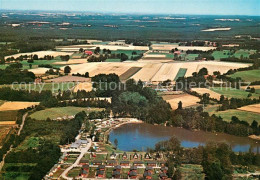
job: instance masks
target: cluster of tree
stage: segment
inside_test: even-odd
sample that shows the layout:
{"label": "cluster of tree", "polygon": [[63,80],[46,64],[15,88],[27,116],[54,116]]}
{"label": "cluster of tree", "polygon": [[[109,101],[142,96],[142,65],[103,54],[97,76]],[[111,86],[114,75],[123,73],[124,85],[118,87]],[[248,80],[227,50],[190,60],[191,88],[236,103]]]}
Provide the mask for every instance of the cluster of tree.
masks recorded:
{"label": "cluster of tree", "polygon": [[27,70],[22,70],[22,65],[19,63],[15,63],[17,64],[12,64],[7,67],[6,69],[0,70],[0,84],[11,84],[15,82],[19,83],[22,82],[28,83],[30,82],[34,82],[35,78],[35,74]]}
{"label": "cluster of tree", "polygon": [[59,69],[56,69],[55,72],[53,68],[50,69],[45,72],[45,75],[59,75]]}
{"label": "cluster of tree", "polygon": [[259,162],[260,156],[259,154],[255,154],[251,152],[235,154],[231,149],[230,146],[224,143],[209,143],[204,146],[200,146],[196,148],[182,148],[180,142],[177,138],[173,137],[168,140],[160,142],[155,145],[155,149],[150,149],[149,152],[156,152],[159,154],[164,153],[167,157],[168,177],[175,179],[181,176],[181,174],[178,170],[181,164],[200,164],[203,166],[203,170],[206,175],[206,179],[232,179],[233,169],[232,165],[237,165],[248,166],[252,165],[259,166]]}
{"label": "cluster of tree", "polygon": [[7,155],[5,161],[8,163],[37,163],[37,165],[32,168],[26,170],[28,171],[32,174],[29,178],[30,180],[41,179],[45,176],[47,172],[51,169],[53,165],[57,163],[60,156],[61,155],[59,146],[50,141],[46,140],[41,142],[41,143],[37,149],[28,149],[21,151],[13,151]]}
{"label": "cluster of tree", "polygon": [[81,107],[93,107],[104,108],[108,108],[110,107],[110,103],[106,100],[101,100],[98,98],[85,98],[81,99],[77,99],[74,101],[69,100],[60,102],[57,105],[57,106],[62,107],[70,106]]}
{"label": "cluster of tree", "polygon": [[72,74],[72,76],[76,76],[81,77],[89,78],[89,72],[87,72],[84,74],[76,73],[78,74]]}
{"label": "cluster of tree", "polygon": [[102,54],[98,56],[91,56],[88,58],[88,62],[103,62],[107,59],[111,58],[112,59],[121,59],[119,60],[124,61],[128,60],[129,57],[124,53],[120,53],[116,54],[115,53],[111,54]]}
{"label": "cluster of tree", "polygon": [[45,68],[53,68],[53,66],[49,64],[39,64],[38,67]]}
{"label": "cluster of tree", "polygon": [[170,117],[171,109],[170,105],[160,97],[158,97],[156,91],[152,89],[147,87],[143,87],[143,83],[141,81],[137,82],[132,79],[125,82],[125,88],[119,91],[115,91],[112,95],[112,108],[113,112],[116,116],[123,117],[129,117],[129,116],[138,118],[148,123],[155,124],[160,124],[167,121]]}
{"label": "cluster of tree", "polygon": [[44,91],[40,92],[36,91],[31,91],[31,92],[24,90],[16,90],[12,89],[9,87],[2,87],[4,88],[0,88],[0,98],[1,100],[14,101],[26,101],[35,102],[39,102],[50,99],[54,98],[51,91]]}
{"label": "cluster of tree", "polygon": [[205,75],[208,75],[208,71],[207,68],[201,68],[198,73],[196,72],[193,73],[191,77],[180,77],[176,80],[176,84],[174,88],[176,90],[186,90],[186,91],[192,88],[197,87],[206,87],[207,84],[206,83]]}
{"label": "cluster of tree", "polygon": [[46,55],[42,58],[39,58],[37,54],[32,55],[32,54],[30,55],[20,55],[19,57],[15,58],[12,56],[6,59],[7,62],[14,61],[20,61],[27,60],[28,63],[33,63],[35,59],[36,60],[50,60],[54,59],[54,56]]}
{"label": "cluster of tree", "polygon": [[143,40],[133,39],[135,40],[131,39],[128,39],[124,42],[127,44],[133,44],[135,46],[151,46],[151,42],[147,40]]}
{"label": "cluster of tree", "polygon": [[247,122],[241,121],[233,121],[229,122],[223,121],[222,117],[218,117],[214,114],[210,116],[207,112],[203,112],[203,109],[200,105],[196,110],[192,108],[188,108],[184,109],[179,108],[171,113],[168,124],[169,125],[177,127],[182,127],[186,129],[192,130],[196,129],[197,130],[201,130],[211,132],[222,132],[238,136],[248,136],[253,134],[257,134],[258,135],[260,131],[260,126],[254,122],[250,126]]}
{"label": "cluster of tree", "polygon": [[256,104],[260,102],[260,99],[255,99],[245,98],[247,99],[231,98],[230,99],[223,97],[225,96],[221,95],[220,98],[219,102],[221,105],[218,110],[223,111],[227,110],[228,109],[235,109],[239,108],[243,106],[251,105],[252,104]]}
{"label": "cluster of tree", "polygon": [[63,55],[65,56],[60,56],[61,60],[64,61],[68,61],[70,58],[70,56],[68,55]]}
{"label": "cluster of tree", "polygon": [[246,58],[244,58],[241,54],[241,57],[240,58],[232,57],[234,56],[226,58],[221,58],[220,61],[235,62],[249,63],[253,63],[254,61],[250,59]]}

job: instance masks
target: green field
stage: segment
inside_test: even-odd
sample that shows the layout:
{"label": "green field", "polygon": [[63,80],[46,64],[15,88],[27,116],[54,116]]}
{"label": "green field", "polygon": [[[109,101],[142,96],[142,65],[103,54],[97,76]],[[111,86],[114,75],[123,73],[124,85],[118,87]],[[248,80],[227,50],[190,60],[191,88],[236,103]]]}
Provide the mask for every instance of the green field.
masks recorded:
{"label": "green field", "polygon": [[234,55],[235,57],[240,59],[241,57],[246,58],[250,58],[248,57],[252,54],[255,54],[256,52],[256,50],[247,50],[241,49],[237,51],[236,51]]}
{"label": "green field", "polygon": [[[224,97],[233,98],[231,97],[236,98],[247,98],[247,97],[249,93],[243,90],[231,88],[227,87],[228,88],[222,87],[215,87],[213,88],[209,88],[213,91],[220,94],[226,96]],[[259,98],[259,94],[253,93],[251,97],[252,98]]]}
{"label": "green field", "polygon": [[227,58],[231,56],[231,52],[228,50],[225,50],[221,51],[215,51],[212,53],[212,57],[213,56],[215,60],[219,60],[223,58]]}
{"label": "green field", "polygon": [[243,71],[237,72],[231,75],[230,76],[230,77],[235,78],[239,77],[243,79],[242,80],[250,82],[259,81],[260,79],[260,69],[256,70]]}
{"label": "green field", "polygon": [[0,88],[7,87],[9,87],[16,90],[23,90],[32,91],[49,90],[53,92],[53,93],[57,93],[60,88],[61,91],[65,91],[73,89],[77,84],[76,82],[66,82],[62,83],[51,83],[33,84],[23,84],[5,85],[0,85]]}
{"label": "green field", "polygon": [[231,122],[231,117],[234,116],[238,117],[240,120],[247,121],[250,125],[253,121],[254,120],[258,121],[259,124],[260,122],[260,114],[258,113],[249,112],[245,111],[237,110],[228,110],[226,111],[219,111],[215,113],[217,116],[221,116],[223,119],[224,120],[229,122],[230,120]]}
{"label": "green field", "polygon": [[186,60],[194,60],[200,55],[198,54],[187,54],[186,58],[185,56]]}
{"label": "green field", "polygon": [[184,77],[187,71],[188,70],[184,68],[180,68],[174,80],[175,81],[180,77]]}
{"label": "green field", "polygon": [[72,107],[68,106],[70,107],[65,107],[51,108],[39,111],[36,112],[30,115],[31,118],[38,120],[45,120],[49,117],[51,119],[55,119],[59,117],[63,117],[66,118],[67,116],[71,116],[77,114],[79,112],[84,111],[88,113],[94,111],[99,111],[103,109],[95,108],[88,108],[76,107]]}
{"label": "green field", "polygon": [[106,59],[105,63],[106,62],[121,62],[121,60],[119,59]]}

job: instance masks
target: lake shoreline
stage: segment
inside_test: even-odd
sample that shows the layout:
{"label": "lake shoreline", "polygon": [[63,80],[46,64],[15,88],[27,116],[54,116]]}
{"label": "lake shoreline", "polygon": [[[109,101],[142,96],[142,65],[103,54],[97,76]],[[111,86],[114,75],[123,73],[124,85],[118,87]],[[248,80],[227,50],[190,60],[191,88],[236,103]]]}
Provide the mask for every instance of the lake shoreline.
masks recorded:
{"label": "lake shoreline", "polygon": [[109,139],[108,139],[110,143],[114,141],[115,137],[119,141],[119,145],[118,149],[125,151],[136,149],[153,148],[156,143],[166,140],[173,136],[179,139],[181,143],[183,148],[190,148],[197,147],[200,145],[204,145],[210,142],[221,143],[226,143],[230,145],[234,152],[247,152],[251,146],[253,146],[255,153],[259,147],[259,139],[253,139],[249,137],[242,137],[231,135],[224,133],[216,133],[201,131],[193,131],[178,127],[167,127],[160,125],[154,125],[145,123],[141,121],[137,123],[126,122],[112,128],[111,128],[108,134]]}

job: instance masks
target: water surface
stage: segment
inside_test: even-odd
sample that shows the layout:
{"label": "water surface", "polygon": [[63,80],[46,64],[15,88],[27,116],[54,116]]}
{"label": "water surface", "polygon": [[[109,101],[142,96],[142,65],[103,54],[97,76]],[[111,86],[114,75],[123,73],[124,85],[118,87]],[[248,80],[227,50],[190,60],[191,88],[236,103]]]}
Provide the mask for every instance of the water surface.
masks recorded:
{"label": "water surface", "polygon": [[118,149],[125,151],[131,151],[134,149],[141,151],[145,151],[148,147],[150,148],[154,148],[155,144],[160,141],[167,140],[171,137],[174,136],[180,140],[183,147],[188,148],[196,147],[200,145],[204,145],[208,142],[224,142],[230,145],[233,151],[238,152],[248,152],[251,146],[254,152],[257,152],[257,147],[260,152],[260,141],[253,140],[247,137],[239,137],[222,133],[213,133],[201,131],[191,131],[181,128],[170,127],[158,126],[142,123],[143,124],[126,124],[122,126],[111,131],[110,136],[110,140],[113,144],[115,139],[119,140],[118,141]]}

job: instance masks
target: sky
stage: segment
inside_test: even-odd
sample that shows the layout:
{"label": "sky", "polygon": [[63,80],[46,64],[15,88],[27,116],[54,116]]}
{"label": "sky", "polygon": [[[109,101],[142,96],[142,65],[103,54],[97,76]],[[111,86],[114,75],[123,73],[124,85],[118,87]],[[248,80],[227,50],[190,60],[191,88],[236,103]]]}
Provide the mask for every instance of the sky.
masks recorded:
{"label": "sky", "polygon": [[151,14],[194,14],[223,15],[255,15],[260,16],[260,0],[0,0],[0,9],[17,10],[48,10],[71,11],[98,12],[99,13],[110,13]]}

